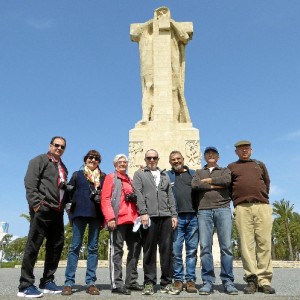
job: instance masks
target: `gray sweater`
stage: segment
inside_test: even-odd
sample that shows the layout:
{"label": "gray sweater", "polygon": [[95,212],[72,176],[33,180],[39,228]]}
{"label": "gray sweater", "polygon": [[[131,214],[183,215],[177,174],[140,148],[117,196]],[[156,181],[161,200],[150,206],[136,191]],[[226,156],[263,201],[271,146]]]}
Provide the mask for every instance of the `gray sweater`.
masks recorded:
{"label": "gray sweater", "polygon": [[[198,209],[211,209],[225,207],[229,207],[231,199],[229,193],[229,188],[231,181],[231,174],[229,168],[222,168],[218,166],[213,169],[211,174],[209,170],[205,165],[203,169],[198,169],[194,175],[192,181],[192,188],[198,191],[198,200],[199,204]],[[212,184],[201,182],[201,180],[206,178],[212,178]],[[220,189],[212,189],[210,185],[215,185],[224,187]]]}
{"label": "gray sweater", "polygon": [[160,170],[160,181],[158,187],[156,187],[153,176],[150,170],[146,166],[143,170],[139,170],[135,172],[133,179],[133,185],[135,192],[137,196],[137,201],[138,211],[140,215],[148,214],[151,217],[163,217],[172,216],[177,217],[175,202],[171,186],[170,180],[166,172]]}

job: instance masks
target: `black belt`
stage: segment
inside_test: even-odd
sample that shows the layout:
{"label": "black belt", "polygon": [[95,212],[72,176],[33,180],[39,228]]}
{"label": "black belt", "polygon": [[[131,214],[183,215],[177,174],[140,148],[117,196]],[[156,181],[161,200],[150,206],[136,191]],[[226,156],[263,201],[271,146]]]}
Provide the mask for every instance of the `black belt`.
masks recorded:
{"label": "black belt", "polygon": [[255,200],[246,200],[240,203],[241,204],[249,203],[254,204],[264,204],[264,202]]}

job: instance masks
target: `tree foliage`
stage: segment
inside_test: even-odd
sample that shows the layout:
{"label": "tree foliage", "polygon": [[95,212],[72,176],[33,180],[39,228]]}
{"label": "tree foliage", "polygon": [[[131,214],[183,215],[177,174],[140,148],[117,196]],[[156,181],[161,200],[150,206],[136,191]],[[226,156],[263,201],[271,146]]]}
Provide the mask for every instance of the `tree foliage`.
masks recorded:
{"label": "tree foliage", "polygon": [[4,250],[5,252],[5,258],[8,260],[19,262],[21,261],[23,256],[26,243],[27,239],[27,237],[21,237],[23,238],[18,238],[10,242],[6,245]]}
{"label": "tree foliage", "polygon": [[299,260],[300,244],[300,215],[293,211],[294,205],[288,201],[283,199],[282,200],[273,202],[273,212],[276,217],[273,223],[273,232],[272,234],[275,252],[276,259],[287,260]]}

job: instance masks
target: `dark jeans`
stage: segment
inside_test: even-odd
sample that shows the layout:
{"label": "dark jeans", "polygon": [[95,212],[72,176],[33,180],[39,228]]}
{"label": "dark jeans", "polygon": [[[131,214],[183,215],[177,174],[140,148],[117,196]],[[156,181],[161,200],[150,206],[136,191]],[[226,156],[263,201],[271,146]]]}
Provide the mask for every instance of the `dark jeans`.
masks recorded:
{"label": "dark jeans", "polygon": [[44,271],[43,276],[40,280],[41,285],[53,280],[54,280],[54,274],[57,269],[64,243],[64,232],[63,213],[54,211],[42,205],[37,213],[31,214],[30,227],[22,264],[19,289],[22,290],[35,283],[35,279],[33,271],[38,255],[39,251],[45,237],[46,239],[46,244],[45,248],[46,252],[44,266]]}
{"label": "dark jeans", "polygon": [[124,242],[126,242],[128,252],[126,266],[126,271],[125,286],[133,285],[137,283],[138,274],[137,269],[138,260],[140,255],[141,249],[141,243],[139,230],[138,232],[132,232],[133,224],[120,224],[122,225],[117,225],[116,229],[110,232],[110,271],[111,285],[112,289],[116,288],[120,288],[124,286],[124,283],[122,277],[122,263]]}
{"label": "dark jeans", "polygon": [[144,284],[153,283],[151,284],[155,285],[157,281],[157,259],[156,261],[157,244],[159,248],[161,271],[160,285],[165,286],[168,284],[172,283],[173,268],[172,267],[172,248],[173,236],[172,221],[171,217],[151,217],[151,226],[146,229],[141,228],[143,248],[144,259],[143,257],[144,279]]}

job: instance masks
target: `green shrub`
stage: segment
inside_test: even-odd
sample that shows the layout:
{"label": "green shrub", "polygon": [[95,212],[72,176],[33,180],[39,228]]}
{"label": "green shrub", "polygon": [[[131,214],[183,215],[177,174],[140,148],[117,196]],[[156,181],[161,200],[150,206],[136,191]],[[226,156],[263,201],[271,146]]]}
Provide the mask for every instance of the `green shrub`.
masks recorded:
{"label": "green shrub", "polygon": [[10,262],[2,262],[1,264],[1,268],[14,268],[17,263],[18,262],[12,261]]}

